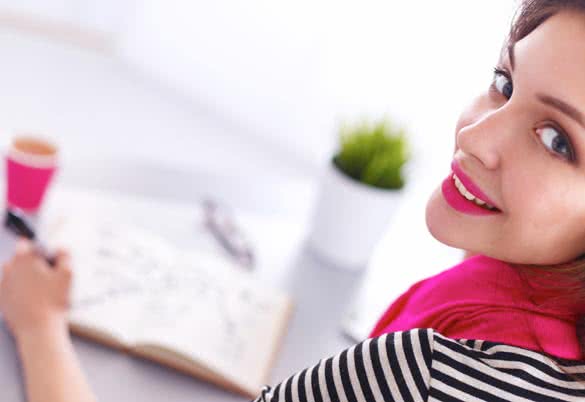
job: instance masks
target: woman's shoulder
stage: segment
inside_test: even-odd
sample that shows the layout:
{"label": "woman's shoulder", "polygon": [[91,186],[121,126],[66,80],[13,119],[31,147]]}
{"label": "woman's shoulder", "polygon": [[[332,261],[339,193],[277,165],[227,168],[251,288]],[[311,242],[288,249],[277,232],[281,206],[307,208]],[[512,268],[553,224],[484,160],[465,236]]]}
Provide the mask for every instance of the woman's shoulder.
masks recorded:
{"label": "woman's shoulder", "polygon": [[585,375],[580,381],[564,371],[576,374],[585,373],[585,361],[566,360],[562,371],[545,354],[501,343],[473,339],[449,338],[431,328],[415,328],[410,330],[391,332],[367,339],[291,376],[273,388],[266,387],[255,401],[285,402],[300,400],[310,401],[365,400],[383,400],[388,401],[413,400],[505,400],[509,401],[578,400],[585,398]]}
{"label": "woman's shoulder", "polygon": [[449,337],[431,328],[415,328],[410,330],[391,333],[389,334],[407,334],[420,337],[424,333],[424,339],[428,339],[429,345],[433,354],[432,358],[435,359],[440,355],[453,356],[465,356],[471,359],[481,361],[481,363],[490,366],[501,368],[505,366],[502,361],[510,362],[516,361],[538,366],[543,365],[566,368],[570,367],[569,371],[576,373],[580,369],[585,375],[585,360],[580,360],[568,359],[557,357],[545,352],[533,350],[505,343],[479,339],[455,338]]}
{"label": "woman's shoulder", "polygon": [[[462,396],[471,395],[489,400],[503,397],[507,400],[549,400],[546,398],[558,398],[562,400],[571,400],[576,397],[585,398],[585,360],[574,360],[559,358],[546,353],[504,343],[477,339],[451,338],[431,329],[424,329],[429,338],[432,351],[430,371],[429,392],[439,398],[444,393],[448,395],[458,394]],[[421,329],[414,329],[415,333]]]}
{"label": "woman's shoulder", "polygon": [[[445,353],[453,352],[458,353],[467,354],[475,358],[492,359],[516,359],[523,360],[528,359],[532,362],[536,361],[546,363],[554,361],[556,366],[577,367],[582,367],[585,373],[585,360],[580,360],[568,359],[557,357],[545,352],[533,350],[505,343],[480,339],[452,338],[432,329],[424,329],[432,338],[432,342],[433,350]],[[422,329],[414,329],[419,331]]]}

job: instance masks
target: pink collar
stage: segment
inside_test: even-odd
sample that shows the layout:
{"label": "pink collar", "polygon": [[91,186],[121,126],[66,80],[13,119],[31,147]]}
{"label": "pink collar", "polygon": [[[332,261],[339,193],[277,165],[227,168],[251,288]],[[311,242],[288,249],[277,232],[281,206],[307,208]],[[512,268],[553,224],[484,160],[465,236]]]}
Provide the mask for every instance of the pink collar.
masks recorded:
{"label": "pink collar", "polygon": [[385,333],[420,328],[432,328],[446,336],[453,338],[479,339],[505,343],[551,354],[555,356],[571,359],[581,359],[582,355],[576,335],[576,320],[579,307],[557,297],[567,292],[549,290],[548,283],[559,283],[559,275],[540,275],[534,279],[522,280],[517,268],[503,261],[482,255],[475,255],[448,269],[414,284],[391,304],[376,324],[370,335],[372,337]]}

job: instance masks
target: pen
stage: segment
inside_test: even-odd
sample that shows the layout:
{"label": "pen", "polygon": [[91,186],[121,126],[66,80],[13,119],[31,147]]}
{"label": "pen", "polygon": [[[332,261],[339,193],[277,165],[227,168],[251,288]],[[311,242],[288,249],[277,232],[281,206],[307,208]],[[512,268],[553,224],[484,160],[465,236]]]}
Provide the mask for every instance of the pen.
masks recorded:
{"label": "pen", "polygon": [[31,226],[27,221],[23,213],[15,209],[7,209],[6,212],[4,224],[7,229],[14,234],[28,239],[33,242],[33,245],[37,253],[43,257],[51,267],[55,265],[55,258],[47,250],[43,243],[39,240]]}

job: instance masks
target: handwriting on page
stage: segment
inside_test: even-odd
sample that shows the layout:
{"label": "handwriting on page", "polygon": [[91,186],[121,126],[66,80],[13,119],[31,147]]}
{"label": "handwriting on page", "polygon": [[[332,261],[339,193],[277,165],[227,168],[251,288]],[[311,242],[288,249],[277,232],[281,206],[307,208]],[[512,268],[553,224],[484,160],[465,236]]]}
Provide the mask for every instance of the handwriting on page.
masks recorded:
{"label": "handwriting on page", "polygon": [[76,267],[73,294],[73,309],[77,316],[100,307],[116,314],[125,315],[124,307],[133,304],[132,316],[126,318],[132,321],[132,327],[148,333],[161,335],[165,338],[173,337],[175,342],[186,348],[202,344],[213,357],[220,355],[226,364],[246,365],[253,356],[252,345],[256,344],[264,323],[274,318],[276,307],[270,298],[251,286],[243,275],[219,257],[193,252],[181,252],[159,237],[135,228],[111,222],[71,224],[58,235],[59,243],[71,249]]}

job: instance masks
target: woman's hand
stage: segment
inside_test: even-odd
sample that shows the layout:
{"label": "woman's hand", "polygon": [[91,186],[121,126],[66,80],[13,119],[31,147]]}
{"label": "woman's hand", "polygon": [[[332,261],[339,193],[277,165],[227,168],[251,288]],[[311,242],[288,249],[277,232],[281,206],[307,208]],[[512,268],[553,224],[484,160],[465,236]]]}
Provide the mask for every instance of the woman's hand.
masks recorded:
{"label": "woman's hand", "polygon": [[69,335],[67,316],[72,275],[69,256],[64,250],[57,253],[55,266],[51,267],[46,261],[35,252],[31,243],[25,240],[19,240],[14,257],[4,265],[2,280],[0,284],[0,309],[10,329],[15,336],[24,376],[28,402],[95,402],[96,399],[82,371]]}
{"label": "woman's hand", "polygon": [[49,266],[47,262],[34,251],[32,243],[27,240],[23,239],[18,241],[14,257],[3,266],[2,280],[0,284],[0,310],[11,331],[17,340],[28,333],[40,333],[66,330],[67,324],[67,313],[69,305],[69,295],[72,275],[69,256],[65,251],[58,251],[56,258],[56,263],[54,267]]}

